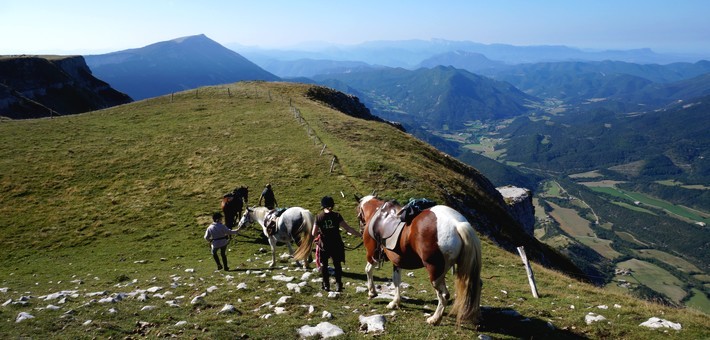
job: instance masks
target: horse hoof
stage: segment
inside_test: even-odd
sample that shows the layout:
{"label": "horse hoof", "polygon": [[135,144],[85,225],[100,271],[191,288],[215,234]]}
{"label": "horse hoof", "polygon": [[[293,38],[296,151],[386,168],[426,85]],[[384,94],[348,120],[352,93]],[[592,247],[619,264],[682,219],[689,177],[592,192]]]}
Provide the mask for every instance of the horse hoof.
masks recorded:
{"label": "horse hoof", "polygon": [[430,316],[432,317],[427,318],[426,322],[431,325],[438,325],[441,319],[442,318],[435,318],[434,316]]}
{"label": "horse hoof", "polygon": [[373,293],[369,293],[368,295],[368,299],[372,299],[376,297],[377,297],[378,294],[374,293],[373,295]]}
{"label": "horse hoof", "polygon": [[399,305],[393,302],[390,302],[387,306],[388,309],[398,309]]}

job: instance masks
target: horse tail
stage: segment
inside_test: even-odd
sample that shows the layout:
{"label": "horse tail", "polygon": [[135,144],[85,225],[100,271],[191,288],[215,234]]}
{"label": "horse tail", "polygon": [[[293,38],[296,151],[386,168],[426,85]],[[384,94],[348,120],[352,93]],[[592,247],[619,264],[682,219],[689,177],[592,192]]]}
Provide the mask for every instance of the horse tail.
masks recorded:
{"label": "horse tail", "polygon": [[303,221],[299,229],[299,233],[301,234],[301,238],[300,243],[298,247],[293,256],[297,260],[307,260],[307,259],[311,252],[313,241],[313,237],[311,232],[314,222],[314,218],[313,214],[309,211],[304,209],[301,214]]}
{"label": "horse tail", "polygon": [[455,288],[456,292],[456,298],[454,302],[450,314],[457,314],[457,324],[461,324],[465,320],[470,320],[477,323],[480,311],[481,281],[480,282],[481,261],[481,243],[470,223],[466,222],[456,222],[456,229],[462,240],[462,249],[456,262],[457,267]]}

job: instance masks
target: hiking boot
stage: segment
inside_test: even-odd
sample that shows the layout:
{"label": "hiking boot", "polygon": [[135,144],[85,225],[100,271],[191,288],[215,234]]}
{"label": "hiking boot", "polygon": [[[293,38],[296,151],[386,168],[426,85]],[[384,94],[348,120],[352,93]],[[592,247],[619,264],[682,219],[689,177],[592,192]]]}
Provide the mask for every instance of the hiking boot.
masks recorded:
{"label": "hiking boot", "polygon": [[227,268],[225,265],[224,270],[225,271],[229,271],[230,270],[228,266]]}
{"label": "hiking boot", "polygon": [[343,287],[342,283],[338,282],[336,282],[336,291],[338,292],[342,292],[343,288]]}
{"label": "hiking boot", "polygon": [[221,270],[224,268],[220,265],[218,265],[217,270]]}
{"label": "hiking boot", "polygon": [[322,290],[326,291],[330,291],[330,285],[325,283],[323,283],[322,286]]}

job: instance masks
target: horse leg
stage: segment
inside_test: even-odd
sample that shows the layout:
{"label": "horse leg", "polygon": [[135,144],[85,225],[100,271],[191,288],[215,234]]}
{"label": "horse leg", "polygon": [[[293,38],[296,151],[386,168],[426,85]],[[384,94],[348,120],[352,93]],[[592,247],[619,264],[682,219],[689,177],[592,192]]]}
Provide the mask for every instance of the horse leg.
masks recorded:
{"label": "horse leg", "polygon": [[399,267],[393,265],[393,283],[395,291],[394,297],[392,301],[388,304],[387,308],[390,309],[394,309],[399,308],[400,302],[401,301],[400,288],[401,278],[400,271]]}
{"label": "horse leg", "polygon": [[438,304],[434,314],[431,317],[427,318],[427,323],[432,325],[436,325],[440,322],[442,318],[443,312],[446,306],[448,298],[448,291],[446,287],[445,280],[445,274],[443,274],[434,281],[431,282],[436,292],[438,300]]}
{"label": "horse leg", "polygon": [[276,260],[275,254],[277,241],[274,236],[269,236],[268,238],[271,249],[272,259],[269,268],[273,268],[275,266]]}
{"label": "horse leg", "polygon": [[371,299],[377,296],[377,294],[374,283],[373,276],[373,270],[374,266],[371,262],[367,262],[365,269],[367,278],[368,298]]}

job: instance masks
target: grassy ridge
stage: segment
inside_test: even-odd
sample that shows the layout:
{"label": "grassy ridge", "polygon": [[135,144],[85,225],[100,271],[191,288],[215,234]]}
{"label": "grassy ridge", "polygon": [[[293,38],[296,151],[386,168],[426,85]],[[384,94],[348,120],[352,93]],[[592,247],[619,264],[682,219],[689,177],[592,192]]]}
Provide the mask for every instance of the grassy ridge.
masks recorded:
{"label": "grassy ridge", "polygon": [[[427,197],[444,202],[442,187],[453,193],[464,191],[485,200],[455,162],[410,136],[384,124],[351,118],[302,97],[308,86],[273,83],[239,83],[224,87],[204,88],[80,115],[49,119],[0,122],[0,244],[4,250],[0,256],[0,288],[8,287],[2,301],[30,295],[29,305],[10,304],[0,307],[0,335],[73,338],[146,336],[163,336],[232,338],[244,334],[251,338],[296,337],[296,328],[321,322],[320,313],[326,309],[335,315],[332,321],[347,332],[346,338],[360,338],[358,315],[388,314],[385,299],[368,300],[354,288],[364,284],[364,251],[353,237],[344,237],[353,249],[347,253],[345,292],[337,301],[315,296],[319,285],[309,280],[300,294],[288,291],[283,283],[270,279],[278,273],[298,278],[304,273],[286,264],[267,272],[258,231],[252,228],[236,238],[229,253],[231,273],[216,272],[202,234],[222,194],[240,184],[251,187],[250,203],[255,203],[262,186],[271,181],[281,206],[302,206],[316,212],[321,195],[335,195],[337,208],[351,225],[356,226],[353,193],[368,193],[374,189],[391,198]],[[708,316],[693,311],[671,309],[603,291],[534,264],[541,299],[532,299],[520,259],[483,238],[484,320],[476,331],[469,325],[457,330],[453,318],[446,317],[441,327],[424,326],[424,314],[433,312],[436,297],[422,269],[402,279],[411,286],[405,292],[404,308],[388,318],[385,337],[443,338],[484,333],[498,338],[539,337],[665,338],[664,332],[637,327],[653,315],[684,324],[677,335],[692,338],[707,337]],[[145,303],[129,297],[115,304],[89,303],[88,293],[105,291],[107,295],[157,286],[173,293],[165,299],[151,296]],[[78,295],[61,304],[37,297],[63,290],[76,290]],[[273,309],[261,305],[291,294],[286,315],[273,315]],[[609,322],[586,325],[583,318],[589,311],[605,315]],[[188,302],[214,285],[219,288],[194,306]],[[375,272],[380,284],[390,276],[389,265]],[[237,314],[217,314],[225,303],[235,304]],[[15,324],[18,312],[30,312],[36,318]],[[295,119],[291,105],[297,108],[305,122]],[[316,312],[310,315],[301,305],[314,305]],[[57,312],[46,308],[50,303],[62,307]],[[153,311],[141,311],[144,305],[156,305]],[[337,156],[334,171],[330,172],[332,157]],[[181,307],[165,305],[173,298]],[[242,281],[248,286],[244,291],[236,287]],[[597,309],[598,304],[611,306],[609,310]],[[173,326],[184,319],[188,326]],[[259,318],[271,312],[272,320]],[[523,316],[510,316],[511,309]]]}

